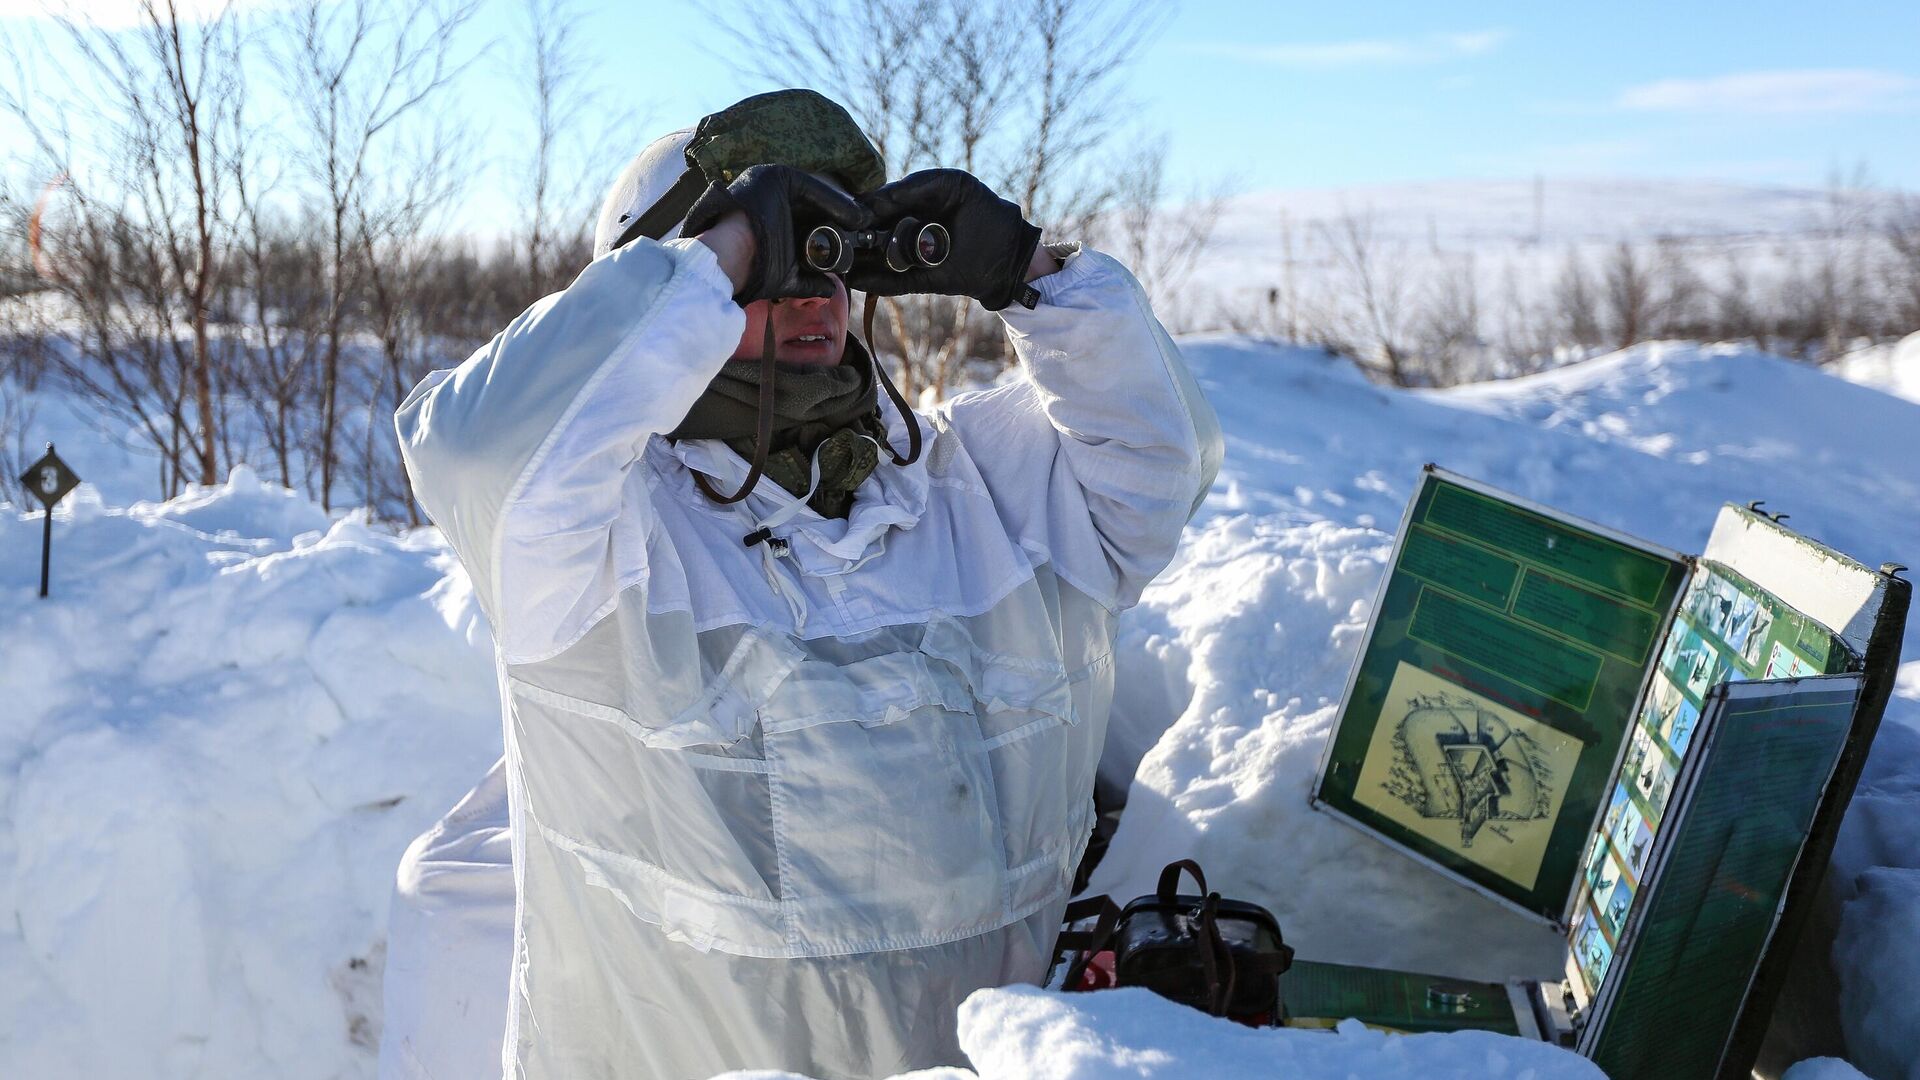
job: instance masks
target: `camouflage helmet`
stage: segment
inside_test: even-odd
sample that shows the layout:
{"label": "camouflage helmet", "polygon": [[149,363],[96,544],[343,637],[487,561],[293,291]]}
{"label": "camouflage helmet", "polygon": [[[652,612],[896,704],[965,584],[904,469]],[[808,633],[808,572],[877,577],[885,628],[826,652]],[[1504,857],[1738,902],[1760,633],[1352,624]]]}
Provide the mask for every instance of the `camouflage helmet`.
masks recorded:
{"label": "camouflage helmet", "polygon": [[754,164],[784,164],[829,178],[850,193],[862,194],[886,182],[885,161],[845,108],[809,89],[784,89],[750,97],[702,119],[696,127],[675,131],[651,143],[623,170],[604,202],[595,228],[595,258],[640,236],[662,239],[677,230],[694,201],[710,183],[728,184],[738,172]]}

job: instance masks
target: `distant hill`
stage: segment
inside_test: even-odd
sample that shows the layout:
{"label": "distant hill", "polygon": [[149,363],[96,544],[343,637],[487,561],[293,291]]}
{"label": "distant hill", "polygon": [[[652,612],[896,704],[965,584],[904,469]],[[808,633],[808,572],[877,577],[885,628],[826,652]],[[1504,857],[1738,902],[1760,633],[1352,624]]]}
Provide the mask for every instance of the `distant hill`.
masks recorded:
{"label": "distant hill", "polygon": [[[1188,274],[1159,273],[1166,249],[1131,252],[1161,307],[1181,329],[1223,328],[1302,339],[1336,326],[1338,340],[1366,340],[1374,330],[1372,314],[1355,310],[1362,291],[1384,297],[1383,308],[1400,308],[1404,337],[1433,339],[1436,323],[1458,324],[1453,337],[1505,355],[1563,345],[1552,323],[1567,307],[1556,295],[1571,259],[1578,258],[1594,292],[1589,305],[1605,325],[1607,276],[1623,242],[1631,249],[1639,284],[1658,298],[1689,288],[1701,308],[1648,337],[1743,337],[1737,315],[1725,326],[1728,310],[1743,304],[1762,321],[1801,325],[1822,313],[1797,305],[1823,265],[1839,267],[1837,291],[1882,310],[1878,227],[1897,195],[1882,191],[1757,185],[1707,181],[1546,177],[1247,192],[1224,201],[1210,238]],[[1851,330],[1881,338],[1920,327],[1902,326]],[[1482,365],[1467,377],[1501,374],[1497,366]],[[1191,207],[1168,212],[1174,222],[1192,217]],[[1594,344],[1618,343],[1605,333]]]}

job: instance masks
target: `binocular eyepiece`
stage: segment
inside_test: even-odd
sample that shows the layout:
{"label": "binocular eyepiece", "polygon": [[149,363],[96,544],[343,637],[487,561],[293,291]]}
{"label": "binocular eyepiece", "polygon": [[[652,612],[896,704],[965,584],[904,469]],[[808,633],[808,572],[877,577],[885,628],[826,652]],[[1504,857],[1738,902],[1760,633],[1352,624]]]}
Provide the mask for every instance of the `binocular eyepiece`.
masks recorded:
{"label": "binocular eyepiece", "polygon": [[944,262],[951,250],[950,234],[938,223],[923,223],[911,217],[900,220],[892,226],[863,230],[844,230],[832,225],[820,225],[809,233],[803,248],[805,263],[814,270],[827,273],[844,273],[853,267],[857,253],[879,252],[888,268],[896,272],[937,266]]}

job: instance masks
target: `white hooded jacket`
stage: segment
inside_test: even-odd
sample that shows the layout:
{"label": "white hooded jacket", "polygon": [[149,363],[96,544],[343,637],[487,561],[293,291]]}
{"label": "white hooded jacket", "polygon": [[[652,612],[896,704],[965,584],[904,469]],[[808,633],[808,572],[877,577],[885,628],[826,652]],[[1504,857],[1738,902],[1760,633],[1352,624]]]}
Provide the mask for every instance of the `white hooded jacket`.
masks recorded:
{"label": "white hooded jacket", "polygon": [[[1037,281],[1041,305],[1002,313],[1024,371],[1016,382],[956,397],[923,419],[928,446],[912,466],[881,465],[859,488],[847,519],[824,519],[770,481],[739,505],[715,505],[694,487],[692,469],[732,491],[747,464],[718,440],[665,440],[740,340],[745,319],[711,251],[695,240],[639,241],[596,260],[564,291],[542,300],[461,366],[426,378],[396,416],[414,491],[460,556],[494,628],[502,680],[515,916],[503,1062],[512,1078],[703,1077],[733,1068],[787,1069],[819,1077],[869,1077],[963,1061],[954,1038],[955,1008],[975,988],[1041,978],[1091,823],[1090,797],[1111,699],[1113,619],[1165,565],[1219,464],[1218,425],[1131,275],[1107,255],[1072,250],[1061,271]],[[767,520],[778,543],[742,543]],[[905,446],[903,424],[887,409],[894,446]]]}

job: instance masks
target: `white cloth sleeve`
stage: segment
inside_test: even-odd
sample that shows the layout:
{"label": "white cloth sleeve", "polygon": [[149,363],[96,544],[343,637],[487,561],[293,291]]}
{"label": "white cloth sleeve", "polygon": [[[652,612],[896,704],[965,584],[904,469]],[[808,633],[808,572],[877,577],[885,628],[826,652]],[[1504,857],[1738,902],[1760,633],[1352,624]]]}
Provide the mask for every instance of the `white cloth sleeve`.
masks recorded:
{"label": "white cloth sleeve", "polygon": [[621,589],[645,578],[645,521],[622,514],[624,485],[651,436],[676,426],[737,346],[745,318],[712,251],[694,239],[659,244],[643,239],[593,262],[563,291],[540,300],[460,366],[428,376],[395,414],[400,446],[417,497],[461,557],[493,622],[503,656],[514,663],[553,654],[584,630]]}
{"label": "white cloth sleeve", "polygon": [[983,475],[1005,525],[1036,561],[1050,561],[1060,576],[1116,612],[1136,602],[1143,587],[1170,561],[1184,525],[1207,493],[1219,468],[1223,446],[1217,419],[1187,371],[1176,346],[1157,321],[1139,284],[1118,261],[1091,249],[1070,252],[1062,270],[1034,281],[1042,302],[1032,311],[1013,306],[1001,313],[1022,368],[1021,378],[994,389],[959,395],[941,410]]}

